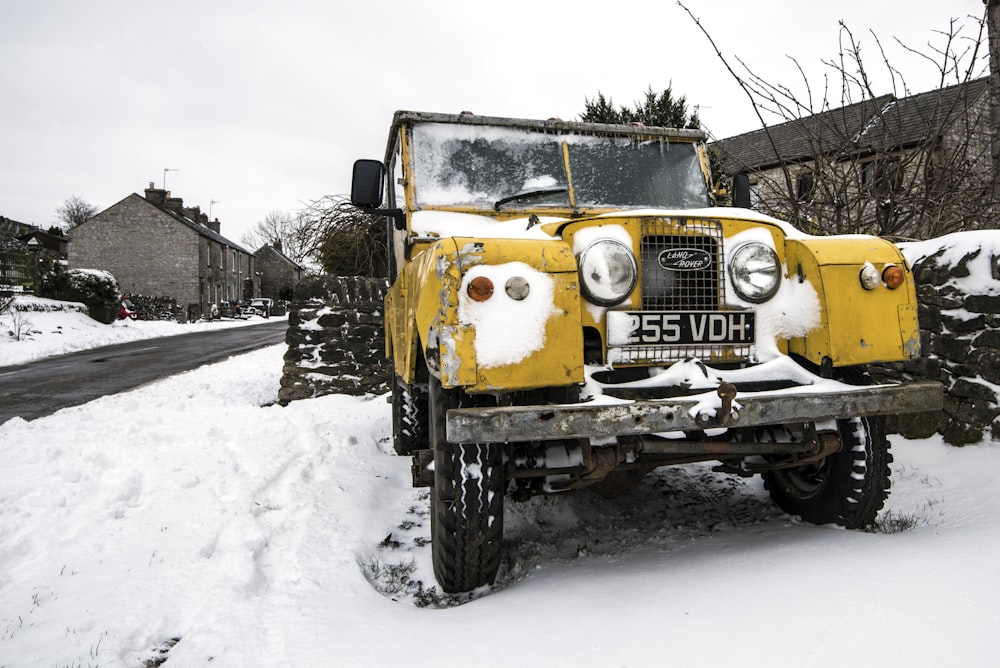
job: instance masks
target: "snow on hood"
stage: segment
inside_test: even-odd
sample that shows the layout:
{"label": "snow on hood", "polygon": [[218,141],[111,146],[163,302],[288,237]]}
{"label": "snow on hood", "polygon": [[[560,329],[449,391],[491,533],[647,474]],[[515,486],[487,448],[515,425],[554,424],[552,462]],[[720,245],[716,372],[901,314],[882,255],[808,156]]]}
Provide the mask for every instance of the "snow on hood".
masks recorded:
{"label": "snow on hood", "polygon": [[[499,221],[489,216],[447,211],[422,210],[414,212],[411,216],[411,230],[420,237],[454,237],[497,238],[522,239],[552,239],[538,224],[529,227],[528,217]],[[559,222],[566,219],[551,217],[539,217],[540,223]]]}

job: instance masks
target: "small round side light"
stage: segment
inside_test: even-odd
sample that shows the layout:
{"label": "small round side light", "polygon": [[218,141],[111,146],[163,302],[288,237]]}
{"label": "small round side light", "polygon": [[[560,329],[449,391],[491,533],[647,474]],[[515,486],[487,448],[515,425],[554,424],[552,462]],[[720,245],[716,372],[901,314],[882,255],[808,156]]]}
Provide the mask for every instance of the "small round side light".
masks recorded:
{"label": "small round side light", "polygon": [[530,287],[528,281],[522,277],[518,276],[514,276],[507,280],[505,286],[505,290],[508,296],[512,299],[518,301],[524,300],[528,295],[530,291]]}
{"label": "small round side light", "polygon": [[881,285],[881,276],[876,268],[870,263],[866,263],[860,271],[859,279],[863,288],[867,290],[873,290]]}
{"label": "small round side light", "polygon": [[488,300],[492,297],[494,290],[494,284],[490,279],[484,276],[479,276],[474,278],[468,283],[467,292],[470,298],[478,302],[483,302]]}
{"label": "small round side light", "polygon": [[889,289],[896,289],[903,285],[905,278],[905,273],[900,265],[890,264],[883,269],[882,275],[882,279]]}

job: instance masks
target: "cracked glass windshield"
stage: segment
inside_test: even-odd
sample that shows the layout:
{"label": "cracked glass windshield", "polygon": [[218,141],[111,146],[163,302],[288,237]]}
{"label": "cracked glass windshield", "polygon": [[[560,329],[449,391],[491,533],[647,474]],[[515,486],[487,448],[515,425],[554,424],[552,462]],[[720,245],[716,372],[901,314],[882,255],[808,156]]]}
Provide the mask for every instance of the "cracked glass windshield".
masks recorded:
{"label": "cracked glass windshield", "polygon": [[[508,127],[464,126],[436,123],[425,123],[414,126],[411,142],[418,207],[446,206],[477,209],[504,210],[548,207],[586,209],[629,208],[661,208],[688,209],[709,206],[707,188],[694,145],[690,143],[671,143],[665,140],[639,141],[633,138],[572,134],[555,134]],[[572,184],[568,180],[564,157],[564,143],[568,152]]]}

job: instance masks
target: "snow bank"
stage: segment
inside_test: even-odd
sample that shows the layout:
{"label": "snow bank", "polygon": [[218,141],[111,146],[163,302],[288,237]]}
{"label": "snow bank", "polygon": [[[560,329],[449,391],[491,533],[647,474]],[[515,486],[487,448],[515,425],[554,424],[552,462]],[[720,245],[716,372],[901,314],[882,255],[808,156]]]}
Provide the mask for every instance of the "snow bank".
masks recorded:
{"label": "snow bank", "polygon": [[[390,454],[390,408],[383,397],[367,400],[337,395],[273,406],[285,346],[275,346],[30,422],[14,419],[0,426],[0,666],[96,665],[136,667],[177,641],[168,654],[168,666],[436,666],[473,662],[477,665],[682,666],[841,666],[847,658],[861,665],[993,665],[993,633],[1000,624],[1000,577],[994,563],[1000,544],[1000,516],[992,510],[1000,490],[1000,449],[990,443],[956,450],[932,441],[894,440],[895,477],[886,517],[911,529],[894,535],[872,534],[799,524],[773,507],[759,481],[714,474],[706,464],[661,469],[627,497],[608,501],[588,492],[507,505],[505,553],[497,585],[462,604],[435,591],[431,569],[427,493],[410,488],[409,460]],[[781,653],[767,648],[780,632]]]}

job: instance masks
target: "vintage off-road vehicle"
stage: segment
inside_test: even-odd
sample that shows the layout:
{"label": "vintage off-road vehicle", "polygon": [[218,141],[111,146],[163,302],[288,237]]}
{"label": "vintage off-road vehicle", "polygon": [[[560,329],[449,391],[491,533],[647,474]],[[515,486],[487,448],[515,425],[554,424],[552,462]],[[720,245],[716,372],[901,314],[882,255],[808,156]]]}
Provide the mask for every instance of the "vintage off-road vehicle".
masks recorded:
{"label": "vintage off-road vehicle", "polygon": [[[718,460],[718,471],[761,476],[779,507],[808,521],[860,528],[872,524],[888,493],[890,454],[879,415],[940,409],[943,395],[939,384],[865,385],[862,364],[904,360],[918,354],[917,306],[911,271],[897,247],[876,237],[814,237],[747,208],[715,207],[704,137],[699,131],[408,112],[394,116],[384,161],[358,160],[354,167],[352,202],[389,221],[391,285],[385,304],[386,350],[394,366],[393,417],[395,451],[413,457],[414,484],[431,488],[432,546],[435,575],[445,592],[464,592],[494,581],[501,552],[504,501],[589,487],[605,495],[621,494],[656,466]],[[735,201],[749,201],[746,181],[736,179]]]}

